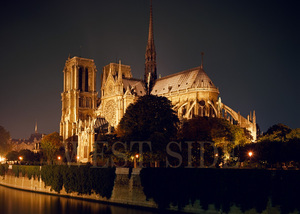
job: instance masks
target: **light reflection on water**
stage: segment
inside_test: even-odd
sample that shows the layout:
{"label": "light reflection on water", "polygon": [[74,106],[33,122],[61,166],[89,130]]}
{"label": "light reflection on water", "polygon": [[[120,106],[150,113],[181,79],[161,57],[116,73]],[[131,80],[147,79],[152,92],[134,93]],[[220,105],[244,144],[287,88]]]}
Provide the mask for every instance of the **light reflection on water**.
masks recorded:
{"label": "light reflection on water", "polygon": [[[82,200],[57,196],[30,192],[13,189],[6,187],[0,185],[0,214],[59,214],[63,213],[76,214],[87,214],[91,213],[106,214],[143,214],[166,213],[166,211],[157,212],[154,210],[150,210],[152,211],[123,207]],[[254,208],[243,213],[237,206],[231,206],[230,209],[229,214],[257,214],[260,212],[256,212]],[[209,209],[205,211],[203,210],[196,213],[207,214],[214,214],[227,213],[220,210],[216,210],[213,205],[209,205]],[[264,214],[281,214],[280,209],[273,207],[267,207],[267,209],[260,213]],[[290,214],[299,214],[298,210],[293,212],[290,212]],[[178,212],[168,212],[171,213],[180,213]]]}
{"label": "light reflection on water", "polygon": [[49,195],[30,192],[22,191],[1,186],[0,187],[0,214],[57,214],[64,213],[77,214],[82,213],[87,214],[91,213],[108,214],[151,214],[157,212],[154,212],[136,209],[109,205],[100,203],[68,198]]}

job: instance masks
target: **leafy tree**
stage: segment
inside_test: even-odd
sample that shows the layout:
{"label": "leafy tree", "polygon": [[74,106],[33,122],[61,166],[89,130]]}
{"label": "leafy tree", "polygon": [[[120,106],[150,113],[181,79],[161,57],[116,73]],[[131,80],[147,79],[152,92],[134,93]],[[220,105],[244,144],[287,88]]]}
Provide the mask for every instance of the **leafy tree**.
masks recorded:
{"label": "leafy tree", "polygon": [[62,139],[57,132],[54,132],[43,137],[43,138],[41,141],[41,147],[45,155],[46,155],[48,164],[53,164],[54,158],[55,160],[55,156],[59,151],[62,146],[63,148]]}
{"label": "leafy tree", "polygon": [[212,141],[216,143],[217,145],[221,146],[225,142],[231,142],[234,146],[238,145],[242,145],[250,143],[250,137],[249,133],[245,129],[241,128],[237,125],[233,125],[228,121],[222,118],[201,117],[197,117],[192,119],[185,121],[182,126],[178,133],[179,139],[185,140]]}
{"label": "leafy tree", "polygon": [[286,139],[289,140],[298,140],[299,142],[300,138],[300,128],[296,128],[296,129],[291,130],[291,132],[286,135]]}
{"label": "leafy tree", "polygon": [[[250,134],[244,129],[236,125],[231,124],[230,122],[226,120],[221,118],[203,117],[195,117],[195,118],[185,121],[182,126],[178,133],[178,138],[183,141],[205,141],[214,142],[215,144],[221,151],[219,151],[219,156],[224,155],[225,160],[229,158],[229,154],[232,152],[235,147],[240,146],[247,144],[251,142]],[[198,147],[194,148],[195,153],[194,156],[199,156],[199,152],[200,148]],[[210,156],[214,154],[213,152],[208,153]]]}
{"label": "leafy tree", "polygon": [[152,149],[155,153],[157,153],[165,150],[167,144],[171,139],[176,137],[177,130],[179,122],[176,112],[172,109],[172,105],[170,100],[165,97],[161,97],[152,95],[146,95],[139,98],[135,103],[130,105],[127,109],[125,114],[121,120],[117,129],[118,138],[120,136],[122,140],[129,141],[151,141]]}
{"label": "leafy tree", "polygon": [[24,150],[19,151],[19,156],[22,156],[23,157],[23,161],[30,162],[36,161],[35,160],[35,156],[33,152],[27,149],[22,149]]}
{"label": "leafy tree", "polygon": [[7,160],[9,161],[13,161],[18,160],[19,154],[17,151],[10,151],[6,156]]}
{"label": "leafy tree", "polygon": [[4,155],[5,154],[10,150],[10,143],[9,145],[10,137],[10,133],[8,131],[7,132],[3,126],[0,126],[0,154]]}
{"label": "leafy tree", "polygon": [[279,123],[280,124],[276,124],[270,127],[267,131],[262,137],[258,139],[258,142],[268,141],[277,142],[285,142],[287,138],[287,135],[293,130],[287,126],[283,124]]}
{"label": "leafy tree", "polygon": [[242,160],[248,160],[248,151],[253,151],[254,155],[253,161],[260,163],[269,167],[276,167],[281,166],[283,162],[287,165],[292,161],[299,165],[300,161],[299,153],[300,151],[300,128],[295,129],[291,129],[287,126],[282,124],[278,124],[271,126],[268,130],[263,136],[259,138],[257,143],[250,144],[240,149],[241,153],[240,154]]}

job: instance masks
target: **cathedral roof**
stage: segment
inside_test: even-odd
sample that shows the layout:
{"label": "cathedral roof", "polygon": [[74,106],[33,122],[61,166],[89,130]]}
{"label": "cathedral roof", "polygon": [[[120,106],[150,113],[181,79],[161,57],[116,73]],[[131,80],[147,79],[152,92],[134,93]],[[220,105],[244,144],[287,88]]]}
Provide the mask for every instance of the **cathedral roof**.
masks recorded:
{"label": "cathedral roof", "polygon": [[142,80],[131,78],[124,78],[124,76],[122,80],[123,82],[123,87],[125,91],[129,88],[132,92],[136,93],[138,96],[142,96],[146,94],[144,87],[144,84]]}
{"label": "cathedral roof", "polygon": [[204,71],[201,66],[194,68],[177,73],[158,79],[157,79],[152,91],[151,94],[157,95],[167,93],[194,88],[211,89],[217,89],[216,87],[208,76]]}

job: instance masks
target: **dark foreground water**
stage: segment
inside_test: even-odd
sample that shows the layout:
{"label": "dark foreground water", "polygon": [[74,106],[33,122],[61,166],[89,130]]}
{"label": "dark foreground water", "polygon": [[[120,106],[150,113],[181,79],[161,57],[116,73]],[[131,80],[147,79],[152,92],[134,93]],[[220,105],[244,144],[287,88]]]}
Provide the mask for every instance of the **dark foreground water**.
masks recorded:
{"label": "dark foreground water", "polygon": [[62,213],[71,214],[87,214],[91,213],[108,214],[151,214],[157,212],[116,206],[110,205],[87,201],[69,198],[67,198],[49,195],[30,192],[18,190],[0,186],[0,213],[3,214],[58,214]]}
{"label": "dark foreground water", "polygon": [[[153,199],[161,209],[161,213],[166,213],[163,208],[168,208],[170,204],[180,207],[183,209],[191,202],[194,206],[203,209],[197,213],[206,214],[218,214],[222,213],[239,214],[299,214],[300,208],[300,170],[291,171],[277,170],[246,170],[228,169],[224,170],[208,169],[171,169],[149,168],[141,171],[141,180],[146,196]],[[111,205],[81,200],[18,190],[0,186],[0,214],[57,214],[64,213],[71,214],[82,213],[87,214],[91,213],[110,214],[148,214],[157,213],[156,210],[145,210]]]}

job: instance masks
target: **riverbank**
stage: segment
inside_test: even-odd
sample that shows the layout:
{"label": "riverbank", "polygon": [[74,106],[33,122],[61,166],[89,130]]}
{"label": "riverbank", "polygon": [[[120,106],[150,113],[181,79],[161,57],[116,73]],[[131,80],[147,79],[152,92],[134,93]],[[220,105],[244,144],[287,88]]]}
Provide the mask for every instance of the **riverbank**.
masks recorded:
{"label": "riverbank", "polygon": [[[51,186],[46,186],[44,181],[39,177],[32,176],[30,180],[27,175],[24,176],[23,177],[21,171],[19,177],[15,176],[13,170],[9,169],[4,176],[0,176],[0,185],[16,189],[39,193],[73,198],[86,200],[117,205],[125,206],[129,206],[137,208],[148,209],[158,209],[157,203],[152,199],[147,199],[142,187],[141,182],[140,176],[141,168],[134,168],[130,174],[129,168],[116,168],[116,175],[113,188],[112,193],[110,198],[103,197],[93,192],[90,194],[79,194],[75,192],[68,193],[64,188],[58,193],[53,190]],[[194,213],[203,211],[199,205],[197,206],[190,205],[185,208],[180,210],[182,212],[190,213]],[[165,210],[173,211],[179,211],[178,207],[172,205]]]}
{"label": "riverbank", "polygon": [[[0,179],[0,185],[30,191],[94,201],[125,206],[140,207],[148,209],[160,210],[177,211],[188,213],[256,213],[299,213],[300,209],[297,195],[300,190],[299,184],[300,174],[300,170],[268,170],[246,169],[196,169],[180,168],[176,169],[168,168],[136,168],[131,170],[127,168],[94,169],[89,166],[74,167],[62,166],[44,166],[39,170],[27,170],[27,176],[23,167],[15,167],[7,171]],[[39,175],[37,171],[41,171]]]}

